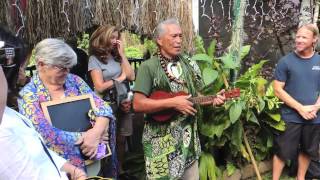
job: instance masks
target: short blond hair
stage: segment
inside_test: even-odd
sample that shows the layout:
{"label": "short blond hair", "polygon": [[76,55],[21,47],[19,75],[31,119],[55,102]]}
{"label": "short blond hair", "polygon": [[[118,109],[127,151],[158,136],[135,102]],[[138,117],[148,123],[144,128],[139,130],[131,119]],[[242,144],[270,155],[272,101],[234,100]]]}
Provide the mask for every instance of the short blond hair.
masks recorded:
{"label": "short blond hair", "polygon": [[313,36],[316,37],[320,36],[319,35],[319,30],[317,26],[318,25],[312,24],[304,24],[300,26],[298,30],[304,28],[305,28],[310,31],[313,32]]}

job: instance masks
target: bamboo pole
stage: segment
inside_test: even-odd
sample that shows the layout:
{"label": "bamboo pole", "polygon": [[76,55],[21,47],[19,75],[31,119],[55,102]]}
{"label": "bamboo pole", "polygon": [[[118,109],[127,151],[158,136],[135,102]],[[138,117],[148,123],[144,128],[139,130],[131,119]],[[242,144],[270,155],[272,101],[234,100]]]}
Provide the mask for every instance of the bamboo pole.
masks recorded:
{"label": "bamboo pole", "polygon": [[244,142],[247,150],[249,154],[249,156],[253,165],[256,175],[258,180],[262,180],[257,164],[254,157],[249,143],[245,132],[243,133],[244,135]]}

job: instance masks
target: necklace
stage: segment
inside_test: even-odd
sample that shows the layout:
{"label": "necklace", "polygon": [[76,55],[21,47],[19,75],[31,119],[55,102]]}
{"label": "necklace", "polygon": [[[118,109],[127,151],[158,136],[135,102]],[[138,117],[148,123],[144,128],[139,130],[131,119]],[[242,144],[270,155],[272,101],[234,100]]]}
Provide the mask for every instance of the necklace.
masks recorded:
{"label": "necklace", "polygon": [[177,58],[171,59],[164,57],[159,50],[157,54],[160,60],[160,64],[164,71],[166,75],[170,81],[171,82],[173,81],[179,84],[183,84],[185,83],[184,81],[179,79],[179,78],[182,74],[182,68],[180,63]]}

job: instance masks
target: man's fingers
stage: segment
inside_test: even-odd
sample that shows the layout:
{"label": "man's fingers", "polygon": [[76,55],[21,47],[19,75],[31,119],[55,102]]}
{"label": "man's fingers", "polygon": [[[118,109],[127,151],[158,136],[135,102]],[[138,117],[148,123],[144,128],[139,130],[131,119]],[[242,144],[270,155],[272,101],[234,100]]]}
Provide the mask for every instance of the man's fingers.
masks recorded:
{"label": "man's fingers", "polygon": [[108,143],[109,139],[109,134],[107,133],[108,134],[104,134],[104,136],[102,138],[103,143],[106,143],[104,144]]}
{"label": "man's fingers", "polygon": [[103,136],[103,140],[109,140],[109,136],[110,135],[106,134]]}
{"label": "man's fingers", "polygon": [[82,153],[86,155],[88,154],[89,150],[88,148],[84,148],[83,150],[82,148]]}
{"label": "man's fingers", "polygon": [[225,89],[221,89],[218,94],[221,94],[225,93]]}
{"label": "man's fingers", "polygon": [[312,113],[306,113],[302,115],[304,119],[308,120],[312,120],[316,118],[317,117],[316,114],[315,114],[311,112]]}
{"label": "man's fingers", "polygon": [[194,113],[192,111],[188,110],[184,111],[187,112],[184,114],[189,115],[194,115]]}
{"label": "man's fingers", "polygon": [[197,114],[197,110],[196,109],[192,107],[191,110],[191,112],[195,114],[196,112]]}
{"label": "man's fingers", "polygon": [[79,145],[83,143],[83,137],[82,136],[76,141],[75,145]]}
{"label": "man's fingers", "polygon": [[219,95],[217,95],[217,99],[221,100],[225,100],[225,96]]}
{"label": "man's fingers", "polygon": [[97,152],[97,149],[99,148],[97,148],[94,150],[93,151],[91,154],[90,159],[92,159],[96,156]]}
{"label": "man's fingers", "polygon": [[195,115],[197,112],[197,110],[192,107],[188,108],[185,109],[186,114]]}

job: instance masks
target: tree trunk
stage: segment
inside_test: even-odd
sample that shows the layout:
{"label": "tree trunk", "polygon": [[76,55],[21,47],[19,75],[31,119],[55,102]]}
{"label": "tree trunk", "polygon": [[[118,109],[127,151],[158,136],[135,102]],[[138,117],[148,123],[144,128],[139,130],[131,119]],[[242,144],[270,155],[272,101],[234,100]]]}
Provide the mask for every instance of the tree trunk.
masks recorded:
{"label": "tree trunk", "polygon": [[[232,32],[231,43],[229,47],[229,52],[231,53],[233,60],[234,61],[238,64],[240,65],[240,57],[243,40],[243,30],[244,32],[243,25],[245,12],[246,4],[246,0],[235,0],[233,6],[233,19]],[[237,70],[234,70],[232,81],[235,81],[237,78]]]}
{"label": "tree trunk", "polygon": [[314,12],[313,19],[313,23],[316,24],[317,24],[318,19],[319,15],[319,3],[320,3],[318,0],[315,4]]}
{"label": "tree trunk", "polygon": [[313,22],[313,14],[315,13],[313,13],[314,0],[303,0],[301,1],[300,12],[299,23],[299,27],[304,24],[312,23],[316,23],[317,22]]}

